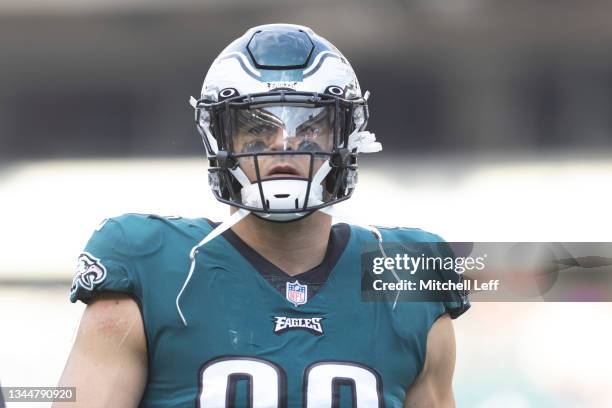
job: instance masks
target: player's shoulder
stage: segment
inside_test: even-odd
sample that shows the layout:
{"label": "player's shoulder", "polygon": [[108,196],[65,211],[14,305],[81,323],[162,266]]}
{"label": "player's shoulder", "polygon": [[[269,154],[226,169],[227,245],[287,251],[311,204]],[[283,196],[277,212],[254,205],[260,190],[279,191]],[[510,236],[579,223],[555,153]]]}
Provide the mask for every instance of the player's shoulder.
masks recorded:
{"label": "player's shoulder", "polygon": [[419,243],[443,243],[446,241],[439,235],[416,227],[384,226],[375,225],[369,226],[351,225],[351,229],[357,233],[361,237],[367,239],[373,239],[388,243],[406,243],[410,242]]}
{"label": "player's shoulder", "polygon": [[165,228],[170,228],[182,230],[192,227],[201,228],[205,228],[209,223],[206,218],[189,218],[176,215],[161,215],[149,213],[126,213],[118,216],[107,218],[99,227],[103,227],[105,223],[112,222],[135,231],[147,233],[153,232]]}
{"label": "player's shoulder", "polygon": [[377,230],[383,235],[383,239],[388,238],[387,240],[392,240],[394,239],[403,242],[444,242],[444,240],[441,236],[429,231],[414,227],[392,227],[376,226]]}
{"label": "player's shoulder", "polygon": [[186,260],[189,249],[202,238],[211,227],[206,219],[192,219],[174,216],[169,217],[152,214],[143,214],[130,213],[105,219],[95,230],[87,242],[77,261],[77,268],[71,288],[71,299],[74,303],[78,298],[86,303],[98,292],[111,291],[133,294],[140,299],[143,282],[150,280],[152,271],[166,272],[168,268],[156,268],[163,262],[168,262],[169,254],[179,259],[182,254]]}
{"label": "player's shoulder", "polygon": [[93,234],[96,238],[112,241],[115,247],[136,255],[154,251],[160,247],[169,234],[176,234],[197,237],[211,229],[209,222],[203,218],[187,218],[179,216],[164,216],[155,214],[127,213],[117,216],[108,218],[102,221]]}

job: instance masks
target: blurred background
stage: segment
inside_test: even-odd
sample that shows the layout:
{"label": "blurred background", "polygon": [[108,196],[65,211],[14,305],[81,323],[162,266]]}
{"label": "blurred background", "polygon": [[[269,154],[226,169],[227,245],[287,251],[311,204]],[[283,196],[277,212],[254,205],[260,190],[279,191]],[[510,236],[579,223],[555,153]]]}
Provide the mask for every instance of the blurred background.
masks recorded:
{"label": "blurred background", "polygon": [[[197,95],[208,66],[225,45],[252,26],[274,22],[305,24],[334,43],[352,63],[363,88],[372,91],[370,128],[382,143],[385,151],[361,160],[360,180],[355,197],[338,207],[351,218],[365,223],[421,227],[453,241],[612,241],[612,2],[601,0],[570,1],[486,0],[261,0],[255,3],[244,0],[105,0],[0,0],[0,270],[0,382],[6,386],[52,386],[57,382],[73,340],[83,305],[70,305],[67,295],[77,255],[99,221],[130,211],[222,219],[228,209],[215,202],[207,186],[203,145],[195,130],[188,96]],[[454,384],[458,407],[612,407],[612,350],[612,303],[478,303],[455,324],[459,352]]]}

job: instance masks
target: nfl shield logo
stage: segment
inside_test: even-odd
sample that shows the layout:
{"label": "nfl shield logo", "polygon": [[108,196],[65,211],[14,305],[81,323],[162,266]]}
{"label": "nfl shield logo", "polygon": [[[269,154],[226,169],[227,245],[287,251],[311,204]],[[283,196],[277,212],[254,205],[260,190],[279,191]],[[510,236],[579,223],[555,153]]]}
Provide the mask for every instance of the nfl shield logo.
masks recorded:
{"label": "nfl shield logo", "polygon": [[289,282],[286,283],[286,299],[292,303],[297,307],[298,306],[306,303],[308,298],[307,285],[301,285],[297,280],[293,283]]}

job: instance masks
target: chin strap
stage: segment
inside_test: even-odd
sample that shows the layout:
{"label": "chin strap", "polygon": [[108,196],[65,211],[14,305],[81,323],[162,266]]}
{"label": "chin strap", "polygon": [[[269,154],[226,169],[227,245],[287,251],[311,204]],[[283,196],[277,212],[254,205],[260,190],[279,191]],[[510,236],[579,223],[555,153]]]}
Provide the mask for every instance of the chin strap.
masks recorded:
{"label": "chin strap", "polygon": [[187,322],[180,307],[180,299],[194,272],[196,256],[200,248],[239,222],[248,215],[250,214],[250,211],[245,209],[239,209],[228,218],[209,233],[196,245],[192,248],[189,255],[190,259],[190,269],[181,289],[177,295],[175,302],[178,313],[184,325],[187,326]]}

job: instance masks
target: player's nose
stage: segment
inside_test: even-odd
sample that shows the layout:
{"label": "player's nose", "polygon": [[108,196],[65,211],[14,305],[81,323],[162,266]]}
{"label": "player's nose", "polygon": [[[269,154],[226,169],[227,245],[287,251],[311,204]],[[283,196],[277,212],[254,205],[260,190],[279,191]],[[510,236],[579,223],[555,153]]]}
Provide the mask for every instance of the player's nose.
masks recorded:
{"label": "player's nose", "polygon": [[273,151],[281,151],[292,150],[290,137],[284,128],[280,127],[276,129],[276,132],[273,137],[272,142],[269,148]]}

